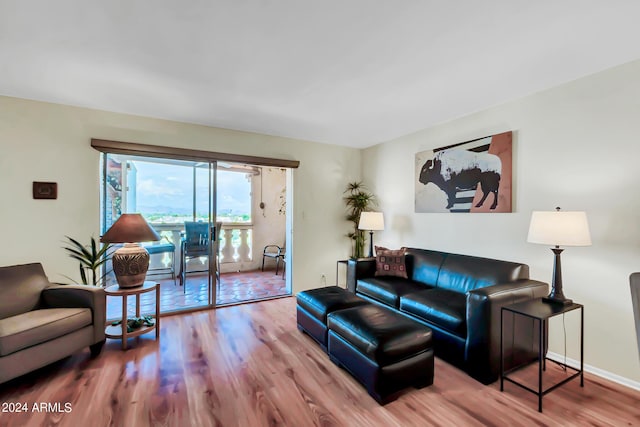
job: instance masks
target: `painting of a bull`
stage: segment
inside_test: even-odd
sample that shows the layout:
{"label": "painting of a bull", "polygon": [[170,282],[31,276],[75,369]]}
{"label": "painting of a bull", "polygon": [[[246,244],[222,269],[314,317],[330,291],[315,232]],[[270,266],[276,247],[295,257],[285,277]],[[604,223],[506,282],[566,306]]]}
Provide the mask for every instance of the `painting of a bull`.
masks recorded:
{"label": "painting of a bull", "polygon": [[498,156],[483,152],[477,152],[460,149],[438,151],[433,158],[426,161],[421,170],[419,177],[419,182],[425,185],[431,182],[443,191],[447,197],[447,209],[452,208],[456,201],[456,191],[476,190],[479,184],[483,195],[475,207],[479,208],[483,205],[489,194],[493,194],[493,202],[490,209],[494,210],[498,203],[498,192],[500,184],[502,169],[501,161]]}

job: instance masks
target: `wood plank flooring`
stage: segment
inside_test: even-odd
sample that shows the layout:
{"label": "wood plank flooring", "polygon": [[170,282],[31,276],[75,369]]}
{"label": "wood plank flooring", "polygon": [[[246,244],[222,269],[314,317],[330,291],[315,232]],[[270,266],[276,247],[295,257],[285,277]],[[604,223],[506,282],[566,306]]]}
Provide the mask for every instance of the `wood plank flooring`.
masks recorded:
{"label": "wood plank flooring", "polygon": [[[0,411],[15,403],[27,404],[27,412],[0,412],[0,426],[250,426],[502,426],[591,425],[614,426],[640,425],[640,393],[587,374],[584,389],[576,379],[544,397],[544,413],[538,413],[536,396],[507,383],[502,394],[498,382],[486,387],[437,358],[434,385],[420,390],[408,389],[394,402],[381,407],[344,371],[335,366],[311,339],[297,330],[295,322],[295,298],[269,301],[163,318],[160,341],[156,342],[151,334],[130,341],[131,349],[122,352],[118,341],[109,339],[99,358],[91,359],[87,350],[48,367],[0,386]],[[33,405],[52,404],[41,412],[33,410]],[[550,367],[551,374],[562,376],[561,370]]]}

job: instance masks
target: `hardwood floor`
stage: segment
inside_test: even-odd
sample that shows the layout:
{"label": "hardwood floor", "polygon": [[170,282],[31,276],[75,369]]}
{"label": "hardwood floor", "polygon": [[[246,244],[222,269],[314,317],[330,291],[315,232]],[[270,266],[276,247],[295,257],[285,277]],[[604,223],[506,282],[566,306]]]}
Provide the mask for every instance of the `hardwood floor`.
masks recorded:
{"label": "hardwood floor", "polygon": [[[99,358],[91,359],[87,350],[39,371],[0,386],[0,410],[26,402],[27,411],[20,413],[0,412],[0,426],[239,426],[447,426],[640,425],[640,393],[587,374],[584,388],[575,380],[544,397],[544,414],[537,413],[537,397],[507,383],[502,394],[498,382],[486,387],[437,358],[434,385],[420,390],[408,389],[394,402],[381,407],[346,373],[330,362],[326,354],[307,336],[297,330],[295,322],[295,298],[285,298],[270,301],[162,318],[160,342],[153,340],[153,334],[130,340],[131,349],[121,352],[119,341],[109,339]],[[52,404],[42,412],[34,411],[32,406],[43,404]],[[565,375],[560,369],[549,368],[555,376]]]}

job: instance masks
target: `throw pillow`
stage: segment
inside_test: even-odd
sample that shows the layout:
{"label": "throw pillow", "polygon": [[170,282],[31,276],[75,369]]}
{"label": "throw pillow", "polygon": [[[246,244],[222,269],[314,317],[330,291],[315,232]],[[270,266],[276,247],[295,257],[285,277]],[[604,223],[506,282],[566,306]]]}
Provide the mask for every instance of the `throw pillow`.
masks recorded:
{"label": "throw pillow", "polygon": [[405,252],[406,248],[402,248],[397,250],[392,250],[382,247],[376,247],[376,269],[375,276],[393,276],[405,278],[408,278],[406,270],[405,259]]}

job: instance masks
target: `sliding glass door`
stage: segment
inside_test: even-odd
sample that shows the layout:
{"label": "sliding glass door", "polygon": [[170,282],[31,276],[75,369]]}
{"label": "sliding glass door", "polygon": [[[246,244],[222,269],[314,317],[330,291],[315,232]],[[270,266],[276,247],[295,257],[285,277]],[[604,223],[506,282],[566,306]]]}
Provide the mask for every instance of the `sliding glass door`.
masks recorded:
{"label": "sliding glass door", "polygon": [[[220,229],[216,231],[216,161],[199,162],[104,153],[102,159],[102,198],[101,221],[103,234],[122,213],[139,212],[163,238],[158,242],[143,242],[150,254],[150,267],[147,278],[161,284],[161,312],[169,312],[216,306],[217,240]],[[107,306],[108,317],[113,313],[117,315],[117,307]],[[108,284],[114,280],[112,275],[107,275]]]}
{"label": "sliding glass door", "polygon": [[[291,295],[290,251],[291,231],[292,174],[290,169],[226,162],[181,160],[132,155],[105,153],[102,158],[101,214],[102,234],[108,229],[122,213],[140,213],[162,237],[161,241],[143,243],[150,254],[150,268],[146,278],[160,283],[162,301],[160,305],[162,313],[235,304]],[[114,302],[108,302],[108,314],[121,312]],[[116,279],[108,275],[107,280],[113,285]]]}

